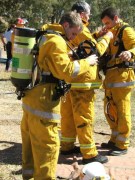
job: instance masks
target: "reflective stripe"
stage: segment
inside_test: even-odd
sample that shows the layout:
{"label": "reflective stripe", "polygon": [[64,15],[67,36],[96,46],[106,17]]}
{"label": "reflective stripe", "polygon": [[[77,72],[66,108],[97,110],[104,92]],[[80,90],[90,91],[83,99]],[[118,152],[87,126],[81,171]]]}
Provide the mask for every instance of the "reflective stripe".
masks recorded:
{"label": "reflective stripe", "polygon": [[95,143],[91,144],[80,144],[80,148],[82,149],[86,149],[93,148],[95,147]]}
{"label": "reflective stripe", "polygon": [[22,174],[25,175],[33,175],[34,171],[33,169],[24,169],[26,170],[22,170]]}
{"label": "reflective stripe", "polygon": [[41,75],[50,75],[52,73],[50,72],[42,72]]}
{"label": "reflective stripe", "polygon": [[46,112],[34,109],[29,106],[25,104],[22,104],[22,107],[26,110],[32,113],[33,114],[43,118],[51,119],[56,120],[60,120],[61,117],[60,114],[53,113],[49,112]]}
{"label": "reflective stripe", "polygon": [[82,88],[89,88],[87,89],[94,88],[101,88],[99,87],[103,84],[100,82],[95,82],[93,83],[70,83],[72,84],[71,89],[80,88],[84,89]]}
{"label": "reflective stripe", "polygon": [[62,135],[61,140],[63,142],[75,142],[76,140],[76,138],[72,138],[64,137]]}
{"label": "reflective stripe", "polygon": [[103,39],[99,42],[102,42],[106,48],[107,48],[109,44],[107,43],[105,39]]}
{"label": "reflective stripe", "polygon": [[126,87],[135,85],[135,81],[130,81],[132,82],[125,82],[113,83],[109,83],[108,82],[107,87],[110,88],[117,87],[115,88],[120,87]]}
{"label": "reflective stripe", "polygon": [[80,70],[80,66],[78,62],[79,61],[74,61],[74,71],[72,75],[72,77],[76,77],[78,74]]}
{"label": "reflective stripe", "polygon": [[116,140],[118,140],[122,142],[126,142],[128,139],[129,138],[125,138],[120,135],[118,136],[117,136]]}
{"label": "reflective stripe", "polygon": [[112,135],[114,136],[116,136],[120,133],[117,131],[113,131],[112,129]]}

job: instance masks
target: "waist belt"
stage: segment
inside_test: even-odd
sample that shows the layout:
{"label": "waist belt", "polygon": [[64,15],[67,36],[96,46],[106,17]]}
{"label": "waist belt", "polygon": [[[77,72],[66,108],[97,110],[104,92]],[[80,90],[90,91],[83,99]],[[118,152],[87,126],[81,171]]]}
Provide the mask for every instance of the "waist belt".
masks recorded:
{"label": "waist belt", "polygon": [[123,61],[122,63],[113,65],[114,66],[107,67],[107,71],[108,69],[117,68],[131,68],[135,69],[135,62]]}
{"label": "waist belt", "polygon": [[41,83],[58,83],[59,79],[55,78],[52,74],[48,75],[41,75]]}

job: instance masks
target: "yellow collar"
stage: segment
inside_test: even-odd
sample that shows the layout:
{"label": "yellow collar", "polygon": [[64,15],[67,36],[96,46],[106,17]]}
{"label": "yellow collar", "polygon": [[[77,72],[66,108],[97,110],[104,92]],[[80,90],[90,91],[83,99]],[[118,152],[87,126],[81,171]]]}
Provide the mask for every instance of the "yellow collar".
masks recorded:
{"label": "yellow collar", "polygon": [[56,23],[52,24],[47,24],[43,25],[41,29],[44,30],[53,30],[61,34],[61,35],[65,35],[65,32],[63,28],[60,24]]}

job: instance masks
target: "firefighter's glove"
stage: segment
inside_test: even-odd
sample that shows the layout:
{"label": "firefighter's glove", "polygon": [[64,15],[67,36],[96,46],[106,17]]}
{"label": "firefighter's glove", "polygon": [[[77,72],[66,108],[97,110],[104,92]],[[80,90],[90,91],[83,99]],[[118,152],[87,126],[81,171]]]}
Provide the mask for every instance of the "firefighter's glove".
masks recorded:
{"label": "firefighter's glove", "polygon": [[92,66],[97,64],[98,62],[98,55],[97,57],[94,53],[93,55],[88,56],[86,59],[90,66],[91,65]]}
{"label": "firefighter's glove", "polygon": [[132,53],[129,51],[125,51],[121,52],[119,56],[122,61],[130,61],[132,57]]}

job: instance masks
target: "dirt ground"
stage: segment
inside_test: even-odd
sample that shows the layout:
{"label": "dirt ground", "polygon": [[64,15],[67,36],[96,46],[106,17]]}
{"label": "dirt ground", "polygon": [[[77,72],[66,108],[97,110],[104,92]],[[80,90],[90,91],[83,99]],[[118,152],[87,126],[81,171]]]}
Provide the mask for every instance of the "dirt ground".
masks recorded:
{"label": "dirt ground", "polygon": [[[21,101],[17,99],[15,92],[15,89],[11,83],[10,78],[10,72],[4,72],[5,64],[1,63],[0,64],[0,180],[21,180],[21,142],[20,127],[21,115],[22,117]],[[96,143],[107,142],[109,138],[110,132],[108,124],[106,122],[103,112],[103,101],[104,91],[102,90],[97,90],[96,92],[97,96],[95,106],[95,115],[96,113],[95,120],[95,139]],[[133,91],[132,98],[132,124],[131,143],[131,147],[135,147],[135,91]]]}

